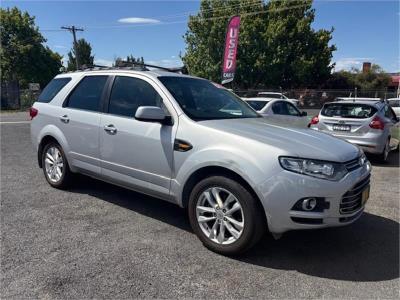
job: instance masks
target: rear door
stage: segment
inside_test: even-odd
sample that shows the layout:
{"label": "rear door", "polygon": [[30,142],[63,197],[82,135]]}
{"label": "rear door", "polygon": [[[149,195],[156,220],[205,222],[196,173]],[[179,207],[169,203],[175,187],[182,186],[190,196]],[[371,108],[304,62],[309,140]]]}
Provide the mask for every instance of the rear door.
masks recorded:
{"label": "rear door", "polygon": [[286,122],[290,125],[300,126],[305,127],[308,123],[306,118],[301,116],[301,112],[295,107],[295,105],[287,101],[275,101],[271,106],[268,113],[268,118],[282,122]]}
{"label": "rear door", "polygon": [[115,76],[110,94],[108,104],[101,118],[100,141],[100,148],[102,172],[102,176],[112,181],[152,195],[164,197],[169,195],[170,182],[173,171],[173,146],[178,123],[176,117],[173,125],[166,125],[156,122],[149,122],[139,121],[134,118],[137,109],[141,106],[158,106],[164,109],[167,115],[171,115],[172,108],[166,106],[170,105],[159,87],[147,78],[139,75]]}
{"label": "rear door", "polygon": [[106,75],[92,75],[83,77],[64,102],[62,113],[58,116],[60,127],[66,138],[68,146],[67,153],[70,164],[78,168],[87,173],[100,174],[100,169],[99,134],[100,116],[101,104],[108,78]]}
{"label": "rear door", "polygon": [[384,109],[385,123],[385,127],[387,127],[388,134],[390,137],[390,145],[391,149],[396,149],[399,143],[399,139],[400,129],[398,120],[393,110],[389,105],[385,105]]}

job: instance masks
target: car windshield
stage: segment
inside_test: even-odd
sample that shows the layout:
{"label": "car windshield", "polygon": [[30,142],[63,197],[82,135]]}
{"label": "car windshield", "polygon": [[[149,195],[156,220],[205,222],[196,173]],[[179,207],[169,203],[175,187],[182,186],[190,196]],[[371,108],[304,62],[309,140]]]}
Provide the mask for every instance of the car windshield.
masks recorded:
{"label": "car windshield", "polygon": [[192,119],[196,121],[206,120],[221,119],[246,118],[256,118],[260,116],[253,110],[240,98],[234,94],[224,89],[218,88],[210,82],[206,80],[186,77],[162,76],[158,78],[173,96],[179,104],[183,111]]}
{"label": "car windshield", "polygon": [[262,92],[257,95],[260,97],[264,97],[278,99],[282,99],[284,98],[283,95],[274,93],[266,93]]}
{"label": "car windshield", "polygon": [[321,111],[321,115],[329,117],[355,118],[361,119],[362,118],[369,118],[373,116],[378,110],[374,107],[366,104],[348,103],[332,103],[328,104],[325,104]]}
{"label": "car windshield", "polygon": [[251,100],[246,100],[246,101],[254,110],[259,111],[261,110],[267,105],[268,101]]}

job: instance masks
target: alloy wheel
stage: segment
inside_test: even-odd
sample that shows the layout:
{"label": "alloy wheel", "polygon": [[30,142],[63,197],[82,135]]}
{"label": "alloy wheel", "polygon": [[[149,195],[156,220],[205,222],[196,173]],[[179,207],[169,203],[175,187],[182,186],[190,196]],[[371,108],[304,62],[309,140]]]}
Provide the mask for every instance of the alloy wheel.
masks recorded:
{"label": "alloy wheel", "polygon": [[46,174],[49,180],[53,183],[58,183],[62,177],[64,168],[63,158],[61,153],[59,149],[57,147],[53,146],[48,148],[45,154],[45,168]]}
{"label": "alloy wheel", "polygon": [[242,207],[239,201],[232,193],[225,189],[220,187],[213,187],[207,189],[201,193],[197,201],[196,208],[196,215],[198,224],[205,235],[212,241],[218,244],[230,244],[238,240],[243,233],[244,225],[244,215]]}

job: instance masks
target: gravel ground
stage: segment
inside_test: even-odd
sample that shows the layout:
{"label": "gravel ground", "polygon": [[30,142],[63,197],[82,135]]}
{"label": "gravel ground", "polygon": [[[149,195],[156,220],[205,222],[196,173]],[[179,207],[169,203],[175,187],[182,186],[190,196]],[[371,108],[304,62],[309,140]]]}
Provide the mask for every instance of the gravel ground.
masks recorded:
{"label": "gravel ground", "polygon": [[[312,298],[399,298],[399,156],[392,152],[390,164],[383,166],[374,163],[370,198],[364,215],[351,226],[326,230],[289,232],[277,241],[268,236],[246,255],[238,258],[227,258],[206,250],[192,232],[185,212],[177,206],[82,176],[68,192],[50,188],[37,165],[36,157],[30,143],[29,123],[1,123],[1,299],[40,298],[44,299],[101,298]],[[18,112],[13,118],[2,114],[1,122],[23,121],[27,118]]]}

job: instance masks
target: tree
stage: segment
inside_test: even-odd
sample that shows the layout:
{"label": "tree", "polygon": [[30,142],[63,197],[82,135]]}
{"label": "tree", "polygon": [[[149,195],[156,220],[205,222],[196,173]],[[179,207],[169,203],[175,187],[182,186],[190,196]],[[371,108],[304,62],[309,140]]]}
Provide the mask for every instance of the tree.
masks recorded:
{"label": "tree", "polygon": [[210,79],[219,82],[220,78],[225,35],[227,23],[230,17],[237,14],[241,15],[241,23],[237,59],[237,71],[234,85],[244,88],[255,88],[264,86],[288,88],[302,86],[312,87],[325,81],[330,75],[332,67],[331,62],[332,52],[336,50],[335,46],[329,45],[333,30],[315,30],[310,26],[314,20],[315,12],[312,8],[312,0],[272,0],[266,3],[262,0],[202,0],[199,13],[189,18],[188,30],[184,36],[186,44],[186,53],[181,57],[190,74]]}
{"label": "tree", "polygon": [[[94,57],[91,53],[92,49],[91,45],[86,40],[82,38],[82,39],[77,40],[76,47],[76,49],[78,56],[79,67],[84,65],[88,66],[92,66],[94,63]],[[76,70],[75,57],[76,53],[74,48],[74,46],[68,54],[67,70],[72,71]]]}
{"label": "tree", "polygon": [[138,58],[134,58],[133,55],[128,55],[125,61],[122,58],[118,57],[115,59],[114,66],[122,66],[127,63],[135,63],[139,65],[143,65],[144,64],[144,60],[143,57]]}
{"label": "tree", "polygon": [[14,8],[0,9],[1,29],[1,43],[0,54],[1,80],[4,82],[16,82],[23,86],[30,82],[38,82],[43,87],[57,74],[62,66],[61,60],[62,56],[46,47],[42,44],[47,41],[41,34],[32,17],[26,12],[21,12],[18,8]]}
{"label": "tree", "polygon": [[387,74],[384,71],[379,65],[373,64],[370,69],[366,72],[353,68],[349,71],[341,71],[333,73],[330,79],[326,83],[325,88],[338,89],[352,89],[356,87],[360,90],[381,90],[386,88],[391,81],[391,77]]}

